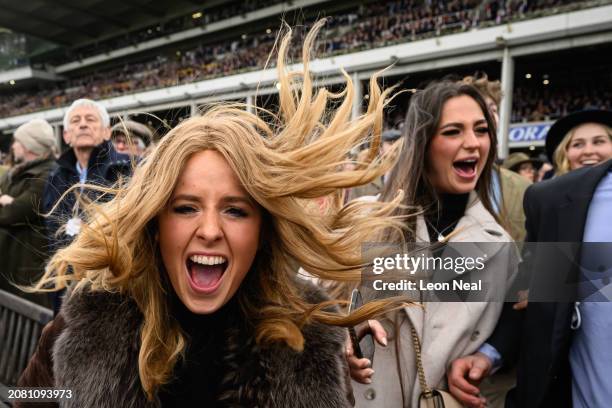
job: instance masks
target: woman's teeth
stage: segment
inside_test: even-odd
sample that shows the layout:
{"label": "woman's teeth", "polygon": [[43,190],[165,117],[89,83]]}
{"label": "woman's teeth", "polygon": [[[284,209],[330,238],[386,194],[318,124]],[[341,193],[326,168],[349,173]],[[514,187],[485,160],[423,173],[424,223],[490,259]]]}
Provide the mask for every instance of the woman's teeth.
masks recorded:
{"label": "woman's teeth", "polygon": [[581,164],[586,166],[595,165],[599,163],[599,161],[597,160],[592,159],[590,160],[585,160],[581,161]]}
{"label": "woman's teeth", "polygon": [[227,262],[227,258],[220,256],[211,256],[197,255],[193,255],[188,259],[191,261],[198,264],[207,265],[218,265]]}

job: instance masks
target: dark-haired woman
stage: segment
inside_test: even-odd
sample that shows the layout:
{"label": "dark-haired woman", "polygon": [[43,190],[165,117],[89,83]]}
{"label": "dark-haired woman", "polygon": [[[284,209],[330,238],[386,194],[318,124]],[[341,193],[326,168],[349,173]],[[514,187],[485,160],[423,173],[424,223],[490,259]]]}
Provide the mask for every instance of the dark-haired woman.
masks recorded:
{"label": "dark-haired woman", "polygon": [[[361,407],[373,406],[416,407],[424,387],[446,390],[445,375],[448,365],[456,358],[477,350],[493,330],[500,313],[505,292],[516,270],[516,252],[508,234],[500,224],[491,206],[491,170],[496,154],[495,126],[481,94],[471,85],[443,81],[432,84],[412,97],[405,123],[401,158],[392,171],[381,197],[382,201],[390,199],[401,188],[405,193],[403,203],[407,206],[395,211],[399,216],[419,209],[423,214],[408,219],[408,228],[404,238],[409,242],[432,245],[429,254],[439,256],[450,246],[461,257],[481,257],[485,259],[484,268],[467,272],[460,276],[463,281],[486,282],[486,288],[478,293],[479,300],[497,300],[497,302],[449,302],[431,301],[442,294],[424,290],[415,293],[422,306],[406,308],[380,321],[390,341],[387,346],[376,345],[372,367],[363,369],[367,361],[349,357],[357,405]],[[415,346],[420,342],[420,360],[423,366],[424,378],[419,379]],[[428,271],[420,271],[419,276],[424,280],[433,279]],[[391,234],[387,237],[390,242],[399,242],[401,238]],[[377,338],[384,337],[378,330]]]}

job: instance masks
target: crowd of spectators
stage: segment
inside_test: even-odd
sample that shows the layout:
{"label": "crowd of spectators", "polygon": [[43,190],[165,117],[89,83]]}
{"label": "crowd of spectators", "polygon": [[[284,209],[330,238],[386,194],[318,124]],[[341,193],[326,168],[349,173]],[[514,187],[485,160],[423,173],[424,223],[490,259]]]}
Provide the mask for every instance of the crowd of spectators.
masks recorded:
{"label": "crowd of spectators", "polygon": [[[254,35],[242,35],[231,41],[202,45],[194,49],[156,57],[155,59],[70,79],[36,91],[20,92],[0,96],[0,116],[4,117],[63,106],[75,99],[85,96],[102,99],[134,92],[172,86],[245,71],[264,68],[277,34],[268,29],[262,33]],[[447,2],[428,0],[395,0],[361,5],[349,12],[334,15],[320,51],[324,55],[353,52],[422,38],[530,17],[545,11],[551,13],[573,7],[585,1],[560,0],[510,1],[498,0],[455,0]]]}
{"label": "crowd of spectators", "polygon": [[577,87],[565,87],[553,90],[541,89],[523,86],[515,87],[512,105],[513,105],[512,122],[530,122],[554,120],[580,110],[591,110],[595,109],[604,110],[612,110],[612,89],[593,88]]}
{"label": "crowd of spectators", "polygon": [[71,50],[67,50],[53,60],[46,62],[52,65],[56,65],[86,58],[119,49],[140,44],[146,41],[168,36],[175,33],[198,27],[204,27],[212,23],[243,15],[256,10],[285,2],[285,0],[245,0],[229,3],[223,3],[219,6],[196,13],[181,16],[128,33],[124,35]]}

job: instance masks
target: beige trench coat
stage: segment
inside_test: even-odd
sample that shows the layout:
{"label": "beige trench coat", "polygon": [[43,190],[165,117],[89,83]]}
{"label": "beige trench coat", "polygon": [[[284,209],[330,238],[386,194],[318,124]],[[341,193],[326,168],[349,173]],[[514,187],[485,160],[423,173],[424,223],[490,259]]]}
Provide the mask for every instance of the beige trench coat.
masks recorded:
{"label": "beige trench coat", "polygon": [[[357,407],[418,407],[418,399],[421,392],[417,375],[415,355],[410,332],[411,324],[415,327],[422,344],[422,359],[428,387],[447,389],[446,372],[451,362],[457,358],[475,352],[493,332],[502,308],[503,302],[428,302],[406,308],[380,321],[389,333],[389,343],[386,347],[376,344],[373,362],[374,373],[371,384],[352,383]],[[458,242],[475,243],[462,248],[463,256],[486,256],[485,268],[479,273],[487,274],[487,281],[492,283],[496,290],[506,292],[515,276],[518,263],[518,252],[514,244],[502,244],[512,241],[507,232],[499,225],[473,193],[464,215],[460,220],[448,242]],[[417,237],[424,242],[429,241],[424,217],[419,217],[417,224]],[[399,343],[396,339],[393,319],[404,319],[399,328]],[[491,296],[500,300],[499,292]],[[400,382],[400,369],[404,387]]]}

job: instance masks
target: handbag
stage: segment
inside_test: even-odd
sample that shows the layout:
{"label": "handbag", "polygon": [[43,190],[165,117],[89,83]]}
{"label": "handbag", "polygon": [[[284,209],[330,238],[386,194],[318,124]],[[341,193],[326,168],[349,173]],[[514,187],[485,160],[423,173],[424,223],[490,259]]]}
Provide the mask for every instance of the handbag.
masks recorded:
{"label": "handbag", "polygon": [[419,408],[461,408],[464,406],[452,396],[449,392],[437,389],[428,388],[426,381],[421,356],[421,345],[416,331],[414,327],[411,327],[411,332],[416,358],[417,370],[419,379],[419,383],[422,391],[419,400]]}

